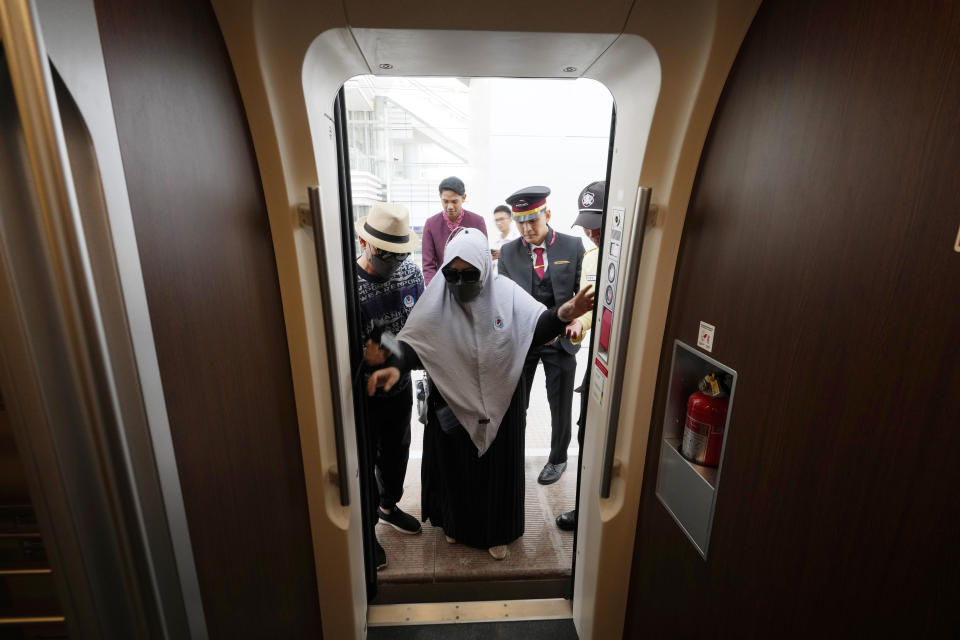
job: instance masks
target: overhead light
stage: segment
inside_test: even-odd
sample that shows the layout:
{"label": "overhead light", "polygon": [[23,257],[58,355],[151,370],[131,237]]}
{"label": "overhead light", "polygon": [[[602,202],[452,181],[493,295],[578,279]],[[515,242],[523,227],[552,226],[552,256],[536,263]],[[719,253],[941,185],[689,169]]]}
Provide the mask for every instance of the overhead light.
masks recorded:
{"label": "overhead light", "polygon": [[572,66],[568,66],[563,68],[563,71],[569,73],[576,72],[577,68]]}
{"label": "overhead light", "polygon": [[389,63],[381,63],[378,65],[380,69],[385,70],[389,70],[393,68],[393,65]]}

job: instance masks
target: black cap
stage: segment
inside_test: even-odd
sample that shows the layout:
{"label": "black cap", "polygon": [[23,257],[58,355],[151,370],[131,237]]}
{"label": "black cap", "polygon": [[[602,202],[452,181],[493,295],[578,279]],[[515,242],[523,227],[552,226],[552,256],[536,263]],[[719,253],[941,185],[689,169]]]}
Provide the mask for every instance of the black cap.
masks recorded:
{"label": "black cap", "polygon": [[606,181],[597,181],[590,184],[581,191],[578,202],[579,209],[580,213],[573,224],[581,226],[586,229],[595,229],[600,228],[602,221],[602,216],[605,200]]}
{"label": "black cap", "polygon": [[457,177],[453,176],[450,176],[441,181],[439,187],[439,192],[441,193],[446,190],[450,190],[462,196],[465,195],[465,186],[463,181]]}
{"label": "black cap", "polygon": [[552,191],[546,186],[531,186],[518,190],[505,199],[505,202],[510,205],[513,213],[513,219],[517,222],[524,222],[536,219],[546,210],[546,199]]}

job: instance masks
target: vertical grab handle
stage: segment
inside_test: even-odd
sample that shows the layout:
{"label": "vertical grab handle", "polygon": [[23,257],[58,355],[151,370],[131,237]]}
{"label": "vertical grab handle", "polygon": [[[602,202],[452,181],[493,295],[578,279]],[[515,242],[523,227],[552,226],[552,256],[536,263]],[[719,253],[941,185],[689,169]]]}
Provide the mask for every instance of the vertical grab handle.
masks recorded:
{"label": "vertical grab handle", "polygon": [[327,255],[321,215],[320,187],[308,187],[308,200],[312,218],[319,284],[322,298],[323,316],[324,326],[328,329],[324,332],[328,371],[331,389],[337,464],[337,480],[341,506],[348,506],[350,501],[346,463],[343,426],[344,420],[338,362],[337,361],[333,315],[329,274],[327,266]]}
{"label": "vertical grab handle", "polygon": [[645,227],[652,191],[650,187],[639,187],[637,196],[626,266],[620,286],[623,292],[620,308],[621,319],[617,340],[608,419],[600,489],[600,498],[609,498],[611,485],[623,387],[623,379],[628,343],[632,322],[632,316]]}

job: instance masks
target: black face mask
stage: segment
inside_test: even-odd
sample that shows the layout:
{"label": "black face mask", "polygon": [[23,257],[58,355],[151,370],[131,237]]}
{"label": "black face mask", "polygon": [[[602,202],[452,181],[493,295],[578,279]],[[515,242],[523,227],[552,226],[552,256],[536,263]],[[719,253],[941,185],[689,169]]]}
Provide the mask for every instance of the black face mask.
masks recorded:
{"label": "black face mask", "polygon": [[394,253],[381,250],[375,250],[369,257],[369,263],[377,275],[384,279],[388,279],[400,266],[409,254],[403,253]]}
{"label": "black face mask", "polygon": [[448,284],[448,287],[457,302],[463,304],[471,301],[478,297],[483,288],[481,283],[477,282],[466,283],[461,282],[456,284]]}

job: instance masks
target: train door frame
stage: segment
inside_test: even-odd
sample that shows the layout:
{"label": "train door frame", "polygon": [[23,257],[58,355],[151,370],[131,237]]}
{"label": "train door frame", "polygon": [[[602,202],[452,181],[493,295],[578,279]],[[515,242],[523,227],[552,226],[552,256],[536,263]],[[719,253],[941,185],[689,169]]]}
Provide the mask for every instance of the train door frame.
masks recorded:
{"label": "train door frame", "polygon": [[[373,488],[365,485],[370,474],[367,465],[372,463],[372,451],[364,433],[359,427],[363,420],[364,404],[357,396],[356,378],[360,365],[357,323],[354,319],[358,308],[355,297],[350,289],[353,284],[354,241],[355,235],[349,162],[349,136],[346,118],[344,84],[338,92],[335,100],[333,121],[336,140],[339,181],[341,246],[345,277],[343,283],[347,305],[346,311],[348,318],[346,330],[351,354],[350,358],[354,395],[351,401],[357,418],[355,427],[358,450],[361,508],[363,513],[373,508],[368,502],[376,499]],[[372,543],[373,529],[365,519],[362,528],[363,551],[368,602],[374,599],[379,590],[377,571],[371,569],[374,559]],[[577,531],[575,529],[570,578],[557,581],[568,585],[560,590],[555,586],[533,586],[528,597],[540,599],[550,597],[572,599],[576,564]],[[613,155],[616,126],[616,104],[611,105],[609,133],[603,180],[609,181]],[[492,579],[478,582],[485,584],[509,581],[509,592],[518,593],[523,591],[522,581]],[[601,236],[597,249],[603,254],[607,210],[605,205],[601,217]],[[575,505],[579,502],[582,465],[578,464],[576,474]],[[588,364],[593,359],[593,340],[584,345],[588,348]],[[322,253],[324,244],[320,234],[315,234],[318,244],[318,258]],[[482,590],[465,589],[471,599],[477,598]],[[320,278],[324,277],[326,270],[323,264],[318,263]],[[344,458],[343,451],[338,448],[338,461]],[[460,600],[450,595],[449,601]],[[604,266],[598,261],[598,271]],[[342,443],[342,433],[337,439]]]}
{"label": "train door frame", "polygon": [[[626,172],[638,175],[646,136],[646,130],[650,125],[659,90],[659,63],[651,45],[641,38],[618,36],[614,34],[599,35],[592,46],[585,46],[581,42],[581,50],[585,49],[589,51],[592,60],[583,67],[597,67],[601,74],[605,65],[598,64],[599,56],[618,45],[630,53],[624,53],[634,59],[635,63],[633,67],[634,75],[631,79],[640,87],[638,100],[622,99],[623,103],[627,104],[643,112],[642,117],[634,119],[640,121],[639,126],[641,135],[634,136],[634,140],[640,139],[641,143],[634,145],[621,145],[622,151],[617,154],[616,129],[610,142],[607,171],[608,177],[616,170],[618,160],[620,168],[626,166]],[[584,452],[580,459],[580,472],[577,478],[581,488],[580,495],[592,495],[597,489],[600,478],[592,478],[592,475],[598,475],[603,461],[602,450],[606,448],[603,439],[607,434],[607,430],[599,428],[609,407],[593,406],[588,411],[588,423],[596,423],[591,428],[588,424],[588,435],[584,444]],[[582,574],[575,573],[573,577],[573,594],[568,615],[572,615],[576,620],[584,617],[585,613],[593,613],[593,607],[581,607],[577,604],[583,594],[587,594],[587,600],[595,603],[599,600],[588,596],[600,588],[598,570],[590,571],[590,565],[598,556],[596,549],[588,549],[585,554],[582,542],[602,533],[604,529],[603,523],[599,523],[590,530],[581,524],[578,528],[576,535],[578,546],[577,561],[581,567],[586,567],[587,571]],[[317,96],[311,105],[309,96],[307,101],[310,106],[310,118],[315,142],[319,144],[315,150],[317,169],[330,176],[335,168],[341,190],[344,181],[340,173],[343,168],[339,163],[329,171],[325,170],[328,165],[329,148],[324,149],[330,138],[329,122],[333,122],[333,132],[337,132],[337,122],[327,114],[323,116],[327,123],[320,119],[329,107],[323,103],[323,98]],[[321,207],[319,212],[321,219],[319,223],[325,227],[325,235],[329,237],[321,250],[327,254],[327,268],[331,278],[335,278],[331,257],[337,255],[337,248],[333,246],[329,238],[341,236],[343,232],[343,220],[333,220],[332,212],[343,210],[342,198],[327,198]],[[625,213],[620,217],[621,231],[629,231],[634,220],[629,214],[634,211],[636,192],[635,188],[620,189],[608,194],[608,206],[612,201]],[[344,390],[351,386],[348,381],[350,369],[343,368],[352,357],[344,353],[341,344],[337,358],[330,361],[341,384],[342,393],[340,398],[341,412],[348,424],[347,412],[343,409],[352,405],[354,398]],[[331,56],[330,46],[342,45],[345,39],[342,33],[328,32],[319,37],[311,46],[318,45],[324,50],[324,58],[328,60]],[[392,33],[385,34],[375,29],[373,33],[363,32],[350,32],[354,42],[377,42],[382,46],[384,42],[388,42]],[[372,62],[368,59],[374,55],[369,52],[361,52],[365,68],[356,73],[345,73],[341,70],[340,75],[348,78],[357,75],[368,75],[364,72],[373,68],[382,69],[391,67],[391,64]],[[359,474],[352,470],[355,463],[352,459],[349,463],[350,492],[360,496],[361,490],[360,483],[353,480]],[[539,68],[534,72],[513,74],[523,77],[538,78],[558,77],[558,73],[553,73],[543,68]],[[588,500],[586,504],[589,508],[580,512],[590,514],[581,520],[591,519],[602,520],[596,506],[596,500]],[[417,74],[406,68],[406,64],[401,63],[400,68],[389,74],[394,76],[445,75],[438,72],[427,74]],[[620,558],[618,562],[621,568],[621,574],[617,582],[623,586],[620,590],[625,596],[628,573],[622,569],[625,564],[629,568],[629,563]],[[309,95],[308,80],[311,69],[309,53],[304,68],[305,94]],[[621,527],[620,537],[632,537],[634,530],[634,520],[629,525]],[[333,88],[330,84],[329,78],[325,78],[326,90],[325,97],[330,98],[331,90],[340,91],[343,81]],[[623,501],[621,500],[608,510],[615,514],[623,510]],[[326,194],[335,193],[329,184],[323,184],[323,176],[319,176],[323,190]],[[460,76],[466,75],[484,77],[493,75],[474,70],[471,74],[453,74]],[[408,42],[416,38],[406,31],[400,39]],[[619,335],[620,327],[620,317],[613,329],[613,336]],[[346,440],[357,442],[355,434],[353,438],[345,438],[344,445],[349,448],[352,444]],[[333,301],[336,306],[341,307],[347,301],[343,299]],[[549,36],[563,41],[564,34],[549,34]],[[616,101],[616,96],[608,85],[608,89],[614,95],[615,107],[619,110],[620,102]],[[354,433],[354,428],[347,428],[342,430],[345,435]],[[632,548],[632,545],[621,545],[619,549],[622,556],[624,548]],[[627,519],[634,515],[628,508],[625,513]],[[363,556],[368,555],[369,550],[362,550],[357,555]],[[491,35],[485,33],[480,36],[489,41]],[[330,216],[322,216],[323,209],[331,212]],[[457,37],[461,40],[465,37],[463,32],[458,32]],[[365,585],[365,590],[368,594],[372,592],[369,585]],[[593,621],[586,621],[582,626],[592,625]],[[612,457],[607,462],[611,467],[614,463]],[[354,570],[354,575],[360,576],[360,570]],[[584,576],[593,583],[585,584]],[[622,353],[618,352],[618,358],[626,357]],[[606,85],[602,78],[593,77]],[[369,563],[362,564],[365,570]],[[574,607],[580,608],[580,612],[575,611]],[[322,135],[326,128],[327,136]],[[342,156],[337,157],[342,163]],[[338,296],[332,292],[331,296]],[[344,251],[341,245],[340,252]],[[608,232],[604,230],[605,237]]]}
{"label": "train door frame", "polygon": [[[336,167],[331,163],[333,130],[330,109],[334,94],[348,77],[374,72],[391,63],[398,75],[460,75],[484,61],[495,69],[465,75],[564,77],[562,57],[583,47],[562,45],[598,34],[572,33],[592,9],[570,7],[552,20],[571,32],[525,34],[497,31],[495,15],[485,16],[487,32],[446,31],[453,18],[409,7],[403,19],[434,27],[429,31],[352,28],[348,9],[371,19],[370,9],[351,0],[336,5],[294,0],[281,12],[262,0],[251,0],[240,7],[229,0],[212,0],[232,61],[254,141],[273,235],[293,372],[324,632],[334,637],[362,637],[366,624],[360,548],[351,540],[359,524],[357,512],[340,506],[338,481],[346,481],[356,491],[355,469],[349,460],[345,475],[337,468],[330,408],[329,373],[349,371],[344,354],[324,352],[321,319],[324,305],[342,309],[342,292],[334,290],[328,300],[318,295],[312,234],[303,229],[297,214],[308,185],[320,185],[327,253],[335,250],[329,239],[337,236]],[[589,515],[581,517],[573,615],[581,638],[616,637],[622,633],[657,366],[684,217],[703,144],[727,74],[760,0],[704,0],[694,8],[677,5],[637,5],[625,15],[622,33],[608,34],[607,46],[581,65],[581,75],[603,82],[613,94],[618,112],[618,128],[608,192],[609,206],[622,207],[628,217],[634,212],[639,183],[653,187],[659,207],[643,234],[643,257],[634,283],[633,334],[625,355],[624,401],[619,420],[610,497],[588,501]],[[599,413],[591,409],[583,464],[600,467],[603,448]],[[582,479],[581,495],[600,495],[595,468]],[[440,52],[428,49],[452,34],[458,46]],[[652,94],[637,92],[653,78],[658,90]],[[426,62],[461,66],[423,71]],[[331,278],[342,277],[342,267],[330,261]],[[328,355],[341,365],[335,370],[323,367]],[[404,46],[419,48],[397,57]],[[355,445],[347,429],[346,446]]]}
{"label": "train door frame", "polygon": [[[373,510],[378,502],[373,493],[376,485],[370,486],[368,472],[373,464],[374,446],[368,439],[369,435],[362,426],[365,422],[366,402],[357,392],[358,379],[352,372],[362,370],[360,336],[358,316],[359,306],[356,294],[354,273],[356,257],[353,250],[355,234],[352,200],[352,186],[349,165],[349,140],[344,90],[342,86],[336,95],[333,113],[338,167],[340,231],[340,244],[344,273],[343,285],[346,302],[345,312],[348,318],[345,330],[350,351],[351,397],[355,418],[353,429],[357,444],[357,458],[360,512],[366,514]],[[378,589],[378,573],[373,542],[375,538],[375,524],[361,514],[361,534],[367,595],[368,602],[376,597]],[[342,451],[338,449],[338,461],[345,457]],[[341,486],[341,491],[345,491],[346,487]]]}

